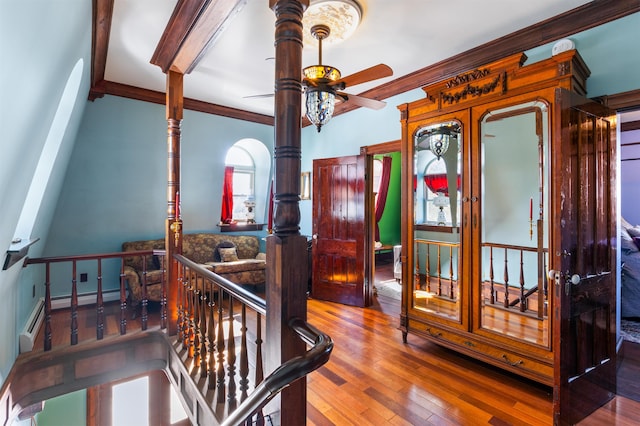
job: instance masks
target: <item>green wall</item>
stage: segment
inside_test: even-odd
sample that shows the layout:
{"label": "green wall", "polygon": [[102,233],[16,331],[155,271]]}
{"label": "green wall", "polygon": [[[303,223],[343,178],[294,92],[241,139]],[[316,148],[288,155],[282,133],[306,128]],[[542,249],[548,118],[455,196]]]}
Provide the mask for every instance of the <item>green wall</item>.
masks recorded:
{"label": "green wall", "polygon": [[[389,187],[385,208],[381,219],[379,223],[380,233],[380,242],[384,245],[396,245],[400,244],[401,238],[401,205],[400,201],[401,197],[401,152],[396,152],[386,155],[391,156],[392,160],[391,174],[390,178]],[[383,156],[375,156],[377,158]]]}

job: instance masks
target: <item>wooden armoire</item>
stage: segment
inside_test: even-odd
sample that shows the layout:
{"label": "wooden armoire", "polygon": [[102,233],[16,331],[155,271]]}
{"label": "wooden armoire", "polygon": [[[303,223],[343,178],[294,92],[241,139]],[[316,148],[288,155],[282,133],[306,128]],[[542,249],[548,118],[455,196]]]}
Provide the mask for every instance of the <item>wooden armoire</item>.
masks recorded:
{"label": "wooden armoire", "polygon": [[[425,97],[400,106],[402,133],[402,204],[405,209],[402,234],[403,290],[401,328],[405,342],[410,333],[525,377],[558,388],[556,413],[557,423],[572,422],[583,414],[575,412],[560,420],[560,399],[576,392],[576,386],[591,393],[589,374],[595,370],[608,377],[615,368],[615,121],[604,107],[584,98],[589,71],[577,50],[569,50],[524,67],[525,55],[520,53],[424,87]],[[604,399],[611,397],[611,383],[604,385]]]}

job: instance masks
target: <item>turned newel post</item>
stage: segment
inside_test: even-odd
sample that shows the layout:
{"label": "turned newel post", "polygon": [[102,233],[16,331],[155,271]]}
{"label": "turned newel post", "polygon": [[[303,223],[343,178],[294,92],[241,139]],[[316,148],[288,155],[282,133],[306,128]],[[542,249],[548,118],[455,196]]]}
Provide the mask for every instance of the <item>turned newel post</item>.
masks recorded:
{"label": "turned newel post", "polygon": [[[291,318],[298,317],[306,320],[306,295],[308,270],[307,241],[299,232],[300,214],[299,203],[301,160],[301,145],[302,87],[301,83],[303,36],[302,17],[309,0],[270,0],[269,4],[276,16],[275,39],[274,170],[274,207],[273,224],[274,234],[267,238],[266,299],[267,303],[266,364],[269,372],[291,358],[304,354],[306,347],[289,327],[288,323]],[[274,402],[286,408],[281,411],[281,426],[306,424],[306,379],[301,379],[282,391],[280,401]]]}
{"label": "turned newel post", "polygon": [[167,71],[166,105],[167,131],[167,174],[168,178],[167,187],[167,214],[165,235],[167,291],[167,325],[170,335],[177,334],[178,309],[177,305],[178,283],[177,265],[173,258],[174,253],[182,254],[182,222],[180,214],[180,158],[181,124],[183,116],[183,74],[171,71]]}

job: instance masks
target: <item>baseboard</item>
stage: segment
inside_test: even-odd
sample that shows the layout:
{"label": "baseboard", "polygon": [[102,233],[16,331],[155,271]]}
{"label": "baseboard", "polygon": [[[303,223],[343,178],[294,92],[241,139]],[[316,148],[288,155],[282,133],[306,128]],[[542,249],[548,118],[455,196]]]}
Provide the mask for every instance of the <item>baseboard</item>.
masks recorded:
{"label": "baseboard", "polygon": [[[51,309],[54,310],[61,309],[70,308],[71,302],[71,297],[65,297],[61,298],[52,299],[51,304]],[[96,293],[89,293],[78,296],[78,304],[79,306],[92,304],[96,304]],[[103,292],[103,301],[108,302],[120,300],[120,291],[118,290]]]}

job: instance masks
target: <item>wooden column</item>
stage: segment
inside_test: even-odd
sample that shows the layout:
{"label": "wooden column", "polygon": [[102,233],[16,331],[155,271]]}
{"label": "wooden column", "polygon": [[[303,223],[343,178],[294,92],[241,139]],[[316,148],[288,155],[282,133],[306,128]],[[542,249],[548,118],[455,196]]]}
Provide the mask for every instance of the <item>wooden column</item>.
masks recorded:
{"label": "wooden column", "polygon": [[177,330],[178,311],[177,307],[178,271],[173,257],[175,253],[182,254],[182,222],[176,200],[180,191],[180,158],[181,126],[183,115],[183,74],[168,70],[167,75],[166,100],[166,115],[168,127],[167,146],[167,173],[168,177],[167,188],[167,204],[168,202],[165,237],[167,279],[168,286],[167,293],[167,328],[170,335],[175,335]]}
{"label": "wooden column", "polygon": [[[299,233],[300,214],[299,203],[301,160],[301,140],[302,88],[301,84],[303,36],[302,20],[303,12],[308,5],[308,0],[270,0],[269,4],[276,16],[275,31],[275,94],[274,129],[275,139],[274,156],[275,162],[274,179],[274,234],[267,238],[266,300],[267,304],[266,335],[266,365],[268,373],[284,362],[305,352],[305,345],[288,326],[288,321],[293,317],[298,317],[306,320],[306,296],[308,269],[307,240]],[[297,426],[306,423],[306,379],[301,379],[282,391],[280,400],[281,426]]]}

